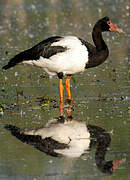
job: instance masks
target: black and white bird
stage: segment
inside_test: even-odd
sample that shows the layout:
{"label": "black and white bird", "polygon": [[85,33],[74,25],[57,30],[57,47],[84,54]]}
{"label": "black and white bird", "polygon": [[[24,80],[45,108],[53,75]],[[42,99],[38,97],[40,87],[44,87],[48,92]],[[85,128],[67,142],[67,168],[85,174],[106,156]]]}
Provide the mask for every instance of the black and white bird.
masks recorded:
{"label": "black and white bird", "polygon": [[57,36],[51,37],[41,42],[33,47],[22,52],[13,57],[8,63],[8,64],[3,67],[4,71],[18,64],[28,64],[36,66],[41,68],[50,75],[53,76],[53,75],[57,75],[59,79],[59,88],[60,102],[63,102],[63,90],[64,88],[62,83],[62,79],[65,74],[66,76],[66,85],[67,97],[68,101],[71,101],[70,82],[70,76],[74,74],[82,72],[89,68],[97,66],[101,64],[107,59],[109,52],[107,46],[104,41],[102,37],[102,32],[106,31],[121,32],[119,28],[118,28],[113,24],[112,23],[108,17],[103,17],[105,18],[100,19],[95,25],[93,29],[92,36],[95,46],[94,46],[82,39],[78,37],[74,36]]}
{"label": "black and white bird", "polygon": [[124,159],[115,162],[111,161],[107,161],[105,160],[105,156],[111,140],[109,133],[106,132],[103,128],[96,126],[92,125],[88,125],[86,122],[82,121],[78,121],[74,119],[71,116],[71,120],[70,118],[65,119],[64,117],[58,117],[60,118],[50,120],[47,124],[40,128],[36,129],[27,130],[27,129],[23,130],[15,126],[9,125],[5,125],[5,129],[9,130],[12,134],[12,135],[16,137],[23,142],[31,145],[41,151],[47,154],[55,157],[59,157],[64,156],[68,158],[77,158],[84,154],[87,154],[94,147],[96,147],[95,157],[95,161],[97,166],[102,172],[111,174],[124,160]]}

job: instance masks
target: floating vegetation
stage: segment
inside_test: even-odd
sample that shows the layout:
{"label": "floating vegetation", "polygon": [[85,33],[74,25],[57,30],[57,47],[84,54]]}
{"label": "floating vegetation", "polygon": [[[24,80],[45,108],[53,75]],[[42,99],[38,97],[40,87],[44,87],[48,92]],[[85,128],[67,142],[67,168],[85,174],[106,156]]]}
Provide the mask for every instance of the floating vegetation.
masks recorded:
{"label": "floating vegetation", "polygon": [[41,74],[40,77],[42,79],[49,79],[49,75],[47,73],[45,74]]}
{"label": "floating vegetation", "polygon": [[40,103],[39,106],[40,109],[48,110],[53,108],[57,108],[58,107],[57,104],[56,106],[57,102],[56,98],[54,98],[46,96],[47,97],[44,96],[42,97],[38,97],[36,102],[39,102]]}
{"label": "floating vegetation", "polygon": [[44,97],[40,97],[36,98],[39,100],[36,102],[40,102],[41,106],[42,104],[46,104],[47,102],[47,104],[52,103],[56,103],[57,101],[57,99],[56,98],[48,97],[42,96]]}
{"label": "floating vegetation", "polygon": [[0,112],[4,112],[6,110],[13,110],[17,107],[19,106],[15,104],[17,103],[12,104],[8,104],[2,103],[0,105]]}
{"label": "floating vegetation", "polygon": [[130,98],[130,97],[126,96],[114,97],[110,97],[102,96],[102,95],[100,92],[98,95],[97,101],[128,101]]}

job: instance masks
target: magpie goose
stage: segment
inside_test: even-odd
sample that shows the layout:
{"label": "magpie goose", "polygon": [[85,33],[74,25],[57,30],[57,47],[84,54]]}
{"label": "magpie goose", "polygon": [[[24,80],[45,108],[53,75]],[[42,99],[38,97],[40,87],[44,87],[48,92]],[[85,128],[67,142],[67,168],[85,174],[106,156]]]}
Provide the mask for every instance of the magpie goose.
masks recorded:
{"label": "magpie goose", "polygon": [[66,83],[67,99],[69,103],[71,100],[70,83],[70,79],[71,75],[82,72],[89,68],[97,66],[101,64],[107,59],[109,52],[108,48],[104,41],[102,37],[102,32],[107,31],[120,32],[122,31],[113,24],[112,23],[108,17],[105,17],[99,20],[98,20],[94,26],[92,33],[93,43],[94,41],[95,46],[80,38],[75,36],[55,36],[44,40],[31,48],[24,51],[18,54],[11,59],[8,63],[8,64],[3,67],[4,71],[18,64],[28,64],[36,66],[41,68],[50,75],[53,76],[53,75],[57,75],[59,79],[59,86],[58,84],[59,90],[60,102],[63,102],[63,90],[64,88],[62,82],[63,76],[66,75]]}

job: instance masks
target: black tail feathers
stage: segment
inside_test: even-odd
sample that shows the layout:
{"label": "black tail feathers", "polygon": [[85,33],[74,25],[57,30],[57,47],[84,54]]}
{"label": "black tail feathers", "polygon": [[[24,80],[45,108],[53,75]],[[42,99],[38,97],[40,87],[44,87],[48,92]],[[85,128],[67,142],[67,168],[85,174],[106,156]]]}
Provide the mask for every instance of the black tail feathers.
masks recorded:
{"label": "black tail feathers", "polygon": [[17,126],[9,125],[8,124],[4,126],[5,129],[11,131],[12,134],[20,132],[20,128],[16,127]]}
{"label": "black tail feathers", "polygon": [[29,143],[29,137],[28,139],[29,136],[24,134],[21,129],[15,126],[11,125],[5,125],[4,128],[9,131],[11,132],[11,134],[23,142],[30,144]]}
{"label": "black tail feathers", "polygon": [[9,69],[9,65],[8,64],[4,66],[3,65],[2,69],[5,70]]}
{"label": "black tail feathers", "polygon": [[10,63],[9,61],[9,63],[1,68],[4,70],[6,70],[10,68],[15,66],[17,64],[15,63]]}
{"label": "black tail feathers", "polygon": [[18,54],[11,59],[10,60],[7,65],[6,65],[1,68],[4,70],[6,70],[13,67],[18,64],[18,63],[22,61],[23,57],[22,58],[22,53]]}
{"label": "black tail feathers", "polygon": [[11,125],[5,125],[4,128],[9,131],[11,132],[11,134],[23,142],[27,144],[29,144],[35,146],[36,142],[37,142],[41,141],[41,137],[32,135],[27,135],[23,133],[25,132],[21,129],[15,126]]}

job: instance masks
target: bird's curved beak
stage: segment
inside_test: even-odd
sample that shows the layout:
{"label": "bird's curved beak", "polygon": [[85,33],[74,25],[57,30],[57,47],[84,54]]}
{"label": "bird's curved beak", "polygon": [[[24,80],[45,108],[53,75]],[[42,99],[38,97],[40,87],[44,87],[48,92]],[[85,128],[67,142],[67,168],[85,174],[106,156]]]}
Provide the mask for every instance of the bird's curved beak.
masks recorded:
{"label": "bird's curved beak", "polygon": [[111,32],[115,32],[122,33],[124,32],[120,29],[110,21],[107,22],[107,23],[110,28],[109,29]]}
{"label": "bird's curved beak", "polygon": [[114,172],[116,168],[120,166],[122,163],[126,161],[126,158],[123,158],[123,159],[113,162],[113,167],[111,168],[111,172]]}

